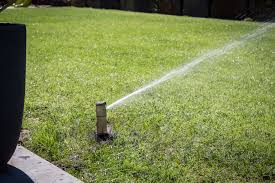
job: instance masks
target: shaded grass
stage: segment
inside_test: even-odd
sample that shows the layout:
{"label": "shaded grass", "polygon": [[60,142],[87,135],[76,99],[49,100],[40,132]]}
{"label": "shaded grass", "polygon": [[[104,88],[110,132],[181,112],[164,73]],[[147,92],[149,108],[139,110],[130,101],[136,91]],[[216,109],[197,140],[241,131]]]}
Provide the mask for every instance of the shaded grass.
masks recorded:
{"label": "shaded grass", "polygon": [[32,136],[25,144],[30,149],[87,182],[126,182],[130,180],[144,182],[176,182],[249,181],[254,182],[274,179],[275,141],[274,112],[274,30],[260,39],[248,43],[240,49],[236,49],[224,56],[213,59],[197,67],[186,76],[176,78],[138,97],[127,106],[118,108],[109,112],[109,119],[115,126],[117,137],[113,143],[100,145],[94,141],[93,134],[95,127],[95,102],[101,100],[111,103],[147,83],[208,50],[222,46],[230,40],[235,39],[259,26],[255,23],[249,23],[208,19],[202,19],[112,11],[70,8],[52,8],[48,9],[29,9],[9,10],[0,15],[0,21],[11,21],[28,24],[28,58],[26,99],[24,125],[31,130]]}

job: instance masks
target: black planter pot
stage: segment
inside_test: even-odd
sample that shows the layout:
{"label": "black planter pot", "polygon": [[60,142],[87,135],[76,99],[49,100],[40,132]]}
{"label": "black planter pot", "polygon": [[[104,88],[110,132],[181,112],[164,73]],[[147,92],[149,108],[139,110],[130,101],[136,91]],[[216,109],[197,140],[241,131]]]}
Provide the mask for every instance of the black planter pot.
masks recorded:
{"label": "black planter pot", "polygon": [[25,84],[26,56],[26,30],[25,25],[15,24],[8,24],[0,23],[0,170],[2,170],[6,167],[7,163],[11,157],[17,145],[18,140],[20,133],[22,122],[23,110],[24,106]]}

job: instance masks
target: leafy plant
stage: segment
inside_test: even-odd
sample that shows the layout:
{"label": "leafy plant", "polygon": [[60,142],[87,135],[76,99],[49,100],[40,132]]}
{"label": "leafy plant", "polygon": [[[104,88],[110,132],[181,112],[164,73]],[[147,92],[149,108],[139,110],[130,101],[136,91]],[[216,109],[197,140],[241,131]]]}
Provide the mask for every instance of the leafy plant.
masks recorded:
{"label": "leafy plant", "polygon": [[32,2],[32,0],[16,0],[15,5],[15,7],[25,7],[29,6]]}
{"label": "leafy plant", "polygon": [[0,4],[0,13],[7,8],[12,5],[17,1],[15,0],[3,0],[5,1],[1,1]]}
{"label": "leafy plant", "polygon": [[0,4],[0,13],[10,6],[12,6],[12,5],[16,7],[25,7],[29,6],[32,2],[32,0],[3,0],[5,1],[1,1]]}

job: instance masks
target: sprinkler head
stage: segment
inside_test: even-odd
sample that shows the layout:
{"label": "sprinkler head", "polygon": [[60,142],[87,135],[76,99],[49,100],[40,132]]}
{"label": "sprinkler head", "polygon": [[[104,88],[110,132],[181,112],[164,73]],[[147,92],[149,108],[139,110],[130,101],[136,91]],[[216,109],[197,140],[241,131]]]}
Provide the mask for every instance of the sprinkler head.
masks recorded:
{"label": "sprinkler head", "polygon": [[97,120],[96,127],[97,131],[96,132],[96,140],[99,141],[105,141],[113,137],[112,131],[112,127],[109,125],[108,124],[107,119],[106,102],[97,102],[96,105],[96,116]]}

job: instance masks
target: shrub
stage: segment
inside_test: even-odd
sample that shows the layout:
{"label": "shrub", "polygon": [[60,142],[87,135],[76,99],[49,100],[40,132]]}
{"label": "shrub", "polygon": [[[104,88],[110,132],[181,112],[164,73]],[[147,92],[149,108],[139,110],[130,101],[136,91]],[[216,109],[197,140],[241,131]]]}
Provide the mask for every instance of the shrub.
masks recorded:
{"label": "shrub", "polygon": [[72,6],[81,7],[85,7],[86,5],[86,0],[72,0],[71,3]]}

